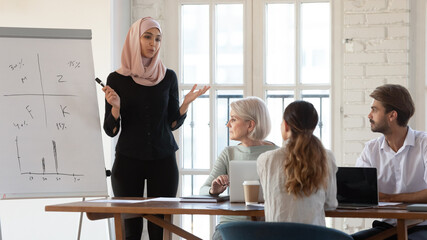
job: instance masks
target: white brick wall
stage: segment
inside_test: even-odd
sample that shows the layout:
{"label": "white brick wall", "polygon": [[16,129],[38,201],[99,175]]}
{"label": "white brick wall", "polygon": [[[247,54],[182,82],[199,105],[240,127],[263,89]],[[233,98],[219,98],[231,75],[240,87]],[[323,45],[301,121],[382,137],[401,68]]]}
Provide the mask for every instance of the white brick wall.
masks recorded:
{"label": "white brick wall", "polygon": [[349,148],[345,146],[354,145],[356,141],[363,143],[370,134],[369,124],[364,124],[359,118],[366,119],[372,99],[368,96],[374,88],[385,83],[398,83],[407,86],[409,75],[409,21],[410,17],[409,0],[344,0],[343,16],[345,20],[344,25],[344,38],[348,39],[344,46],[343,87],[343,107],[344,111],[343,124],[343,152],[347,155]]}
{"label": "white brick wall", "polygon": [[357,26],[359,27],[355,27],[347,28],[345,30],[345,38],[366,39],[383,39],[385,36],[386,32],[384,27],[367,27],[364,25],[359,26],[359,25],[359,24],[355,25],[351,25],[353,26]]}
{"label": "white brick wall", "polygon": [[165,3],[163,0],[132,0],[132,20],[135,21],[140,18],[150,16],[152,17],[160,22],[163,18],[163,7]]}
{"label": "white brick wall", "polygon": [[361,13],[372,12],[376,11],[385,10],[387,6],[387,0],[344,0],[344,8],[346,12],[357,12]]}
{"label": "white brick wall", "polygon": [[365,123],[365,121],[364,117],[356,115],[357,116],[346,116],[343,121],[345,125],[349,128],[363,128]]}
{"label": "white brick wall", "polygon": [[391,10],[409,10],[409,1],[405,0],[389,0],[389,3],[388,8]]}
{"label": "white brick wall", "polygon": [[[344,45],[352,44],[353,46],[345,46],[343,73],[343,105],[344,113],[342,126],[343,136],[343,156],[337,156],[339,166],[353,166],[367,140],[381,136],[371,132],[367,117],[372,99],[368,96],[374,88],[385,83],[396,83],[407,86],[409,77],[409,36],[410,17],[409,0],[344,0],[343,18],[344,22],[344,38],[352,40]],[[335,227],[350,233],[370,227],[371,219],[343,219],[340,226]]]}
{"label": "white brick wall", "polygon": [[389,38],[404,38],[408,36],[409,36],[409,26],[389,26],[388,29],[387,34]]}
{"label": "white brick wall", "polygon": [[348,64],[362,64],[375,63],[379,63],[383,64],[387,61],[386,54],[386,53],[381,52],[367,53],[361,52],[357,52],[355,53],[348,53],[346,54],[345,63]]}
{"label": "white brick wall", "polygon": [[409,13],[407,12],[395,12],[397,13],[391,12],[387,12],[383,13],[379,13],[367,14],[366,16],[368,25],[382,25],[386,24],[389,25],[402,24],[409,23]]}

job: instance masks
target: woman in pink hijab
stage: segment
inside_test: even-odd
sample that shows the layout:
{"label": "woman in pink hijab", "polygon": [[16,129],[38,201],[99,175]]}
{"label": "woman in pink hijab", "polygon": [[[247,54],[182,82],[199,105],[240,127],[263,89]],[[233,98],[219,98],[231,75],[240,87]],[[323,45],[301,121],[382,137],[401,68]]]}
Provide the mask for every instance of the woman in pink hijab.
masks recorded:
{"label": "woman in pink hijab", "polygon": [[[162,33],[159,23],[150,17],[146,17],[135,22],[129,30],[122,52],[120,68],[108,76],[107,86],[103,88],[106,100],[105,109],[104,129],[107,135],[114,137],[120,132],[116,147],[116,155],[111,178],[114,195],[118,197],[143,197],[144,191],[144,182],[147,181],[147,197],[176,197],[178,182],[178,171],[175,154],[178,147],[171,132],[180,127],[186,118],[186,113],[190,103],[209,89],[207,86],[195,92],[196,84],[185,97],[181,106],[179,106],[179,98],[177,77],[174,71],[166,68],[159,57],[159,51],[162,39]],[[142,217],[125,220],[126,239],[140,239],[142,232]],[[150,239],[162,239],[163,233],[162,228],[149,222],[148,227]]]}

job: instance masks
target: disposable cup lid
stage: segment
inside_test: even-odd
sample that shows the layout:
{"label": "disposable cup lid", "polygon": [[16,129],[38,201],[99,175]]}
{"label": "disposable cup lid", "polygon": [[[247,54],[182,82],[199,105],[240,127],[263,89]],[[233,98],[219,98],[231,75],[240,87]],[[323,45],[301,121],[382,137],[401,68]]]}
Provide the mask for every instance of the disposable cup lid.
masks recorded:
{"label": "disposable cup lid", "polygon": [[244,185],[260,185],[260,182],[257,180],[246,180],[248,181],[244,181],[243,184]]}

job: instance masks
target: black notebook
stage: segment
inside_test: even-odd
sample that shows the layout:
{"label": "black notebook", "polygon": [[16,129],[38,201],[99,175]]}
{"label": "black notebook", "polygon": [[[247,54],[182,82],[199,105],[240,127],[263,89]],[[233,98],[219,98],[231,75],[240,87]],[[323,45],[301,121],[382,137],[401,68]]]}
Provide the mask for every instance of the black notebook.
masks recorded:
{"label": "black notebook", "polygon": [[180,200],[180,202],[199,202],[212,203],[216,203],[220,202],[227,201],[229,200],[229,196],[220,196],[202,195],[193,195],[191,196],[181,197]]}

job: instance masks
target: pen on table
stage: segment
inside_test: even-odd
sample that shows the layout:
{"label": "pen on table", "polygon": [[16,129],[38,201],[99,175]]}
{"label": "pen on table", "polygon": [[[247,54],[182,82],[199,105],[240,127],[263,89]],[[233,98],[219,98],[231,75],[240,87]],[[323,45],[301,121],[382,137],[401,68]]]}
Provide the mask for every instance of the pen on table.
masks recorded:
{"label": "pen on table", "polygon": [[105,87],[104,83],[98,78],[95,78],[95,81],[103,87]]}

